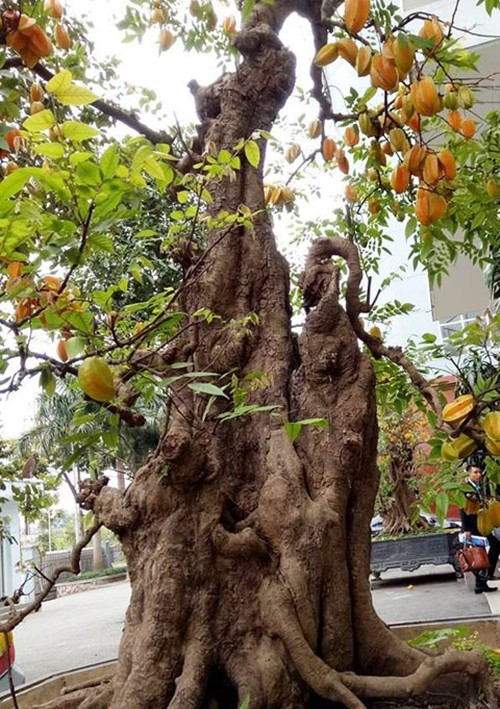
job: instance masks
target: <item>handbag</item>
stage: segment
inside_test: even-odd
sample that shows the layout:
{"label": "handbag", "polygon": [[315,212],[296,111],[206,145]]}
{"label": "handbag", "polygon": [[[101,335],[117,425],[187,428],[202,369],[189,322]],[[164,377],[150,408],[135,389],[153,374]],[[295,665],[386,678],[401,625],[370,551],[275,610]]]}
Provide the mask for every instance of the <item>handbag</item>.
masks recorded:
{"label": "handbag", "polygon": [[458,559],[462,572],[477,571],[488,569],[490,565],[487,554],[486,549],[481,546],[466,545],[458,552]]}

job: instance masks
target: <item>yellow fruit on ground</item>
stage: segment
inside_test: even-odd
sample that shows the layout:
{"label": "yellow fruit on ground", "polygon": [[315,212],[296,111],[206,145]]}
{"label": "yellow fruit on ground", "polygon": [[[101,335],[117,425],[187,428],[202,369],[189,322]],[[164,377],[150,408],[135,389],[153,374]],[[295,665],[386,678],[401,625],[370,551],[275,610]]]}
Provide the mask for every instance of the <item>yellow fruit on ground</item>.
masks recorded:
{"label": "yellow fruit on ground", "polygon": [[492,439],[496,440],[500,440],[500,411],[491,411],[481,420],[481,425],[486,435]]}
{"label": "yellow fruit on ground", "polygon": [[105,360],[101,357],[97,356],[93,356],[83,361],[78,370],[78,380],[83,391],[91,398],[97,401],[104,402],[110,401],[115,396],[114,385],[114,377],[111,369]]}
{"label": "yellow fruit on ground", "polygon": [[442,414],[443,421],[447,423],[458,424],[462,422],[472,410],[475,402],[474,398],[471,394],[467,394],[458,397],[444,406]]}

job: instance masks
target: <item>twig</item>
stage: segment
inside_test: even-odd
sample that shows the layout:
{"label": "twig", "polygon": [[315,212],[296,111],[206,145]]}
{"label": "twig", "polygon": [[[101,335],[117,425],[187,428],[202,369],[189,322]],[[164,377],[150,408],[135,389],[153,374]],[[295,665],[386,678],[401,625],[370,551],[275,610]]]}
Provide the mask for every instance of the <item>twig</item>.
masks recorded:
{"label": "twig", "polygon": [[40,594],[30,603],[26,607],[19,611],[13,609],[6,621],[0,623],[0,632],[6,633],[10,631],[22,622],[22,620],[33,611],[38,610],[42,602],[55,584],[60,575],[65,572],[72,573],[76,575],[81,571],[80,565],[81,553],[84,548],[101,527],[102,523],[95,523],[83,536],[73,548],[71,556],[70,565],[56,567],[49,576],[39,572],[47,582]]}

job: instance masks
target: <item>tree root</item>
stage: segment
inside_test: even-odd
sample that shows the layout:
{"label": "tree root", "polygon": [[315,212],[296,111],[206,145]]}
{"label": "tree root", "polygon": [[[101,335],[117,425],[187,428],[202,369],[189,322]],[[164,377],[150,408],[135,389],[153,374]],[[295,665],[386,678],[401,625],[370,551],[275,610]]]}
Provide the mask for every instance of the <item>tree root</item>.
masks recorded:
{"label": "tree root", "polygon": [[113,675],[109,675],[99,679],[86,681],[73,686],[66,686],[61,691],[61,696],[42,704],[33,705],[30,709],[107,709],[111,700],[113,689],[111,681]]}
{"label": "tree root", "polygon": [[460,673],[470,676],[485,694],[489,709],[498,709],[498,701],[494,684],[491,679],[486,661],[482,653],[478,651],[460,651],[450,650],[440,656],[423,656],[422,662],[414,672],[406,676],[361,676],[351,672],[338,672],[327,665],[313,650],[307,642],[288,594],[284,588],[276,581],[270,581],[261,591],[261,607],[264,620],[270,631],[281,639],[302,679],[319,695],[329,700],[342,702],[348,709],[365,709],[365,705],[360,698],[409,699],[424,693],[441,674]]}

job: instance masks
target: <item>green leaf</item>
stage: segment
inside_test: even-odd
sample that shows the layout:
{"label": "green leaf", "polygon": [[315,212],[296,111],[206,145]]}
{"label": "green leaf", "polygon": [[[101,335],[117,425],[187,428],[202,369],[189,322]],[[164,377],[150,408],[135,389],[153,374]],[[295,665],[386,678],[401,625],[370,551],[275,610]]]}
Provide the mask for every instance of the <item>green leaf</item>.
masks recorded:
{"label": "green leaf", "polygon": [[254,404],[250,405],[242,405],[238,406],[232,411],[221,414],[217,417],[222,421],[226,421],[243,416],[258,413],[263,413],[281,409],[281,406],[275,405],[269,405],[261,406]]}
{"label": "green leaf", "polygon": [[84,87],[71,83],[70,85],[65,85],[56,91],[52,91],[60,103],[70,106],[85,105],[90,104],[99,99],[98,96],[88,89]]}
{"label": "green leaf", "polygon": [[247,695],[243,700],[239,706],[238,709],[249,709],[250,703],[250,697]]}
{"label": "green leaf", "polygon": [[80,355],[85,351],[86,343],[87,342],[85,339],[78,337],[70,337],[66,342],[66,349],[68,354],[68,358],[72,359]]}
{"label": "green leaf", "polygon": [[94,186],[101,183],[101,173],[97,165],[91,161],[87,161],[79,164],[76,168],[75,172],[76,176],[80,182],[86,185]]}
{"label": "green leaf", "polygon": [[302,428],[302,423],[298,422],[286,422],[284,425],[284,429],[287,436],[292,443],[298,438],[301,432]]}
{"label": "green leaf", "polygon": [[164,179],[164,173],[162,168],[158,161],[152,156],[150,156],[143,161],[142,166],[145,172],[155,179],[162,180]]}
{"label": "green leaf", "polygon": [[84,525],[85,529],[90,529],[92,526],[94,522],[94,514],[92,510],[89,510],[85,516],[84,517]]}
{"label": "green leaf", "polygon": [[436,509],[436,514],[438,518],[440,524],[443,524],[444,519],[445,519],[449,504],[449,500],[448,495],[444,492],[439,492],[436,497],[435,501]]}
{"label": "green leaf", "polygon": [[204,382],[196,382],[188,384],[188,387],[196,393],[201,394],[207,394],[212,396],[221,397],[228,399],[229,398],[222,388],[220,388],[213,384]]}
{"label": "green leaf", "polygon": [[29,168],[20,168],[3,179],[0,184],[0,201],[7,199],[16,194],[22,189],[30,177],[31,175]]}
{"label": "green leaf", "polygon": [[61,158],[64,154],[64,147],[59,143],[51,143],[50,142],[37,145],[33,147],[34,152],[43,156],[55,159]]}
{"label": "green leaf", "polygon": [[40,385],[45,393],[50,397],[54,396],[56,385],[56,381],[54,376],[49,368],[43,368],[40,374]]}
{"label": "green leaf", "polygon": [[32,133],[39,132],[49,129],[57,122],[52,111],[48,109],[45,109],[27,118],[22,124],[24,129]]}
{"label": "green leaf", "polygon": [[260,159],[260,150],[257,142],[253,140],[249,140],[245,145],[244,151],[246,158],[251,165],[255,168],[259,167]]}
{"label": "green leaf", "polygon": [[109,179],[114,177],[119,164],[118,147],[117,143],[108,147],[101,157],[99,164],[100,169],[104,180]]}
{"label": "green leaf", "polygon": [[70,71],[66,70],[63,70],[58,73],[47,83],[46,88],[48,92],[53,93],[57,95],[58,92],[67,88],[71,85],[72,81],[72,75]]}
{"label": "green leaf", "polygon": [[100,135],[100,130],[97,129],[82,122],[77,121],[67,120],[61,126],[62,134],[67,139],[76,142],[80,142]]}

